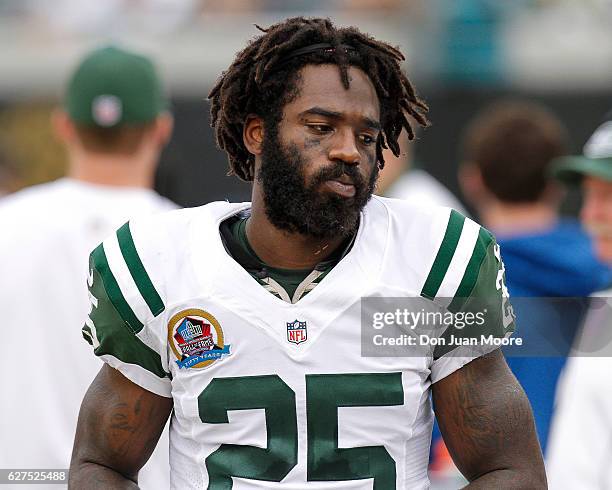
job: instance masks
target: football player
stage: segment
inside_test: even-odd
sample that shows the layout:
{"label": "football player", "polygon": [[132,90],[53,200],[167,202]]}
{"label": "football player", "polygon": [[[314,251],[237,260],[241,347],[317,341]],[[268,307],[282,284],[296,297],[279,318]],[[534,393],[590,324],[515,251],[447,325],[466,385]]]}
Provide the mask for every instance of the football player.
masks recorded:
{"label": "football player", "polygon": [[433,416],[431,397],[451,454],[473,488],[546,488],[546,479],[529,403],[495,346],[477,353],[451,344],[444,348],[405,347],[402,355],[362,355],[361,297],[416,297],[446,312],[462,312],[478,297],[491,314],[484,333],[502,340],[514,329],[498,248],[490,233],[450,208],[416,208],[402,201],[371,197],[386,147],[398,154],[397,138],[403,129],[414,135],[407,116],[426,126],[426,106],[400,67],[403,57],[399,50],[351,28],[337,28],[327,19],[292,18],[265,29],[236,58],[211,91],[212,122],[219,146],[227,152],[232,173],[254,184],[251,203],[218,202],[153,219],[131,220],[94,250],[90,259],[92,308],[83,332],[105,364],[85,397],[79,418],[70,476],[71,488],[137,488],[138,471],[147,459],[167,418],[171,415],[170,455],[172,488],[245,489],[382,489],[428,488],[427,466]]}

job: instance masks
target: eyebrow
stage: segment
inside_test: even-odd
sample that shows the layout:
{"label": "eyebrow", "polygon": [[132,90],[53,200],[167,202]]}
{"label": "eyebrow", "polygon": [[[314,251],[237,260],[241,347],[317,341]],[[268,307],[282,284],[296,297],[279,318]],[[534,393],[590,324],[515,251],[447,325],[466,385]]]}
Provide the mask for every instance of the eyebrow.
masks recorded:
{"label": "eyebrow", "polygon": [[[318,115],[332,119],[337,119],[335,120],[343,119],[343,114],[339,112],[333,111],[319,107],[313,107],[309,109],[304,111],[299,116],[302,117],[308,115]],[[362,120],[365,126],[371,129],[381,131],[382,127],[379,122],[371,118],[367,117],[363,117]]]}

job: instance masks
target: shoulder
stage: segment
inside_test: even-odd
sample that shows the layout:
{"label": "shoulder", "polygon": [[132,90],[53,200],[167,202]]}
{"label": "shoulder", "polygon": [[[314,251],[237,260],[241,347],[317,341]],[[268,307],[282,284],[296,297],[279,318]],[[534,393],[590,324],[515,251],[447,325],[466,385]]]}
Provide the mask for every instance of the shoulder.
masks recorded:
{"label": "shoulder", "polygon": [[492,233],[488,230],[456,210],[447,207],[433,206],[420,206],[393,199],[376,198],[379,202],[385,206],[389,214],[390,228],[394,234],[389,242],[397,257],[406,256],[405,260],[412,263],[411,269],[419,272],[422,280],[420,295],[433,300],[439,300],[441,305],[448,306],[454,298],[468,298],[475,294],[483,294],[483,288],[491,288],[498,291],[502,289],[502,277],[505,271],[502,261],[499,247]]}
{"label": "shoulder", "polygon": [[[368,206],[366,215],[388,223],[386,230],[386,280],[404,285],[406,289],[431,299],[438,298],[450,298],[466,290],[486,257],[495,257],[494,238],[490,232],[458,211],[447,207],[422,205],[395,199],[375,197]],[[371,240],[381,244],[380,232],[375,234],[375,227],[369,226],[369,234]]]}
{"label": "shoulder", "polygon": [[70,224],[73,218],[68,211],[72,208],[65,203],[65,181],[61,180],[29,187],[0,199],[0,251],[5,260],[12,260],[13,257],[45,251],[46,245],[55,244],[61,246],[62,237],[58,230]]}
{"label": "shoulder", "polygon": [[9,195],[5,196],[0,199],[0,217],[3,219],[13,216],[34,215],[41,214],[42,206],[55,206],[57,203],[57,196],[62,193],[65,187],[65,182],[61,179],[56,181],[32,186],[28,187]]}
{"label": "shoulder", "polygon": [[[163,264],[162,258],[169,259],[170,255],[179,256],[193,243],[193,233],[195,229],[209,233],[213,232],[216,215],[220,213],[220,208],[227,208],[222,204],[229,204],[217,202],[198,207],[178,209],[140,216],[126,222],[102,242],[103,249],[111,249],[118,246],[123,253],[127,247],[132,249],[144,260],[151,263],[153,269]],[[118,255],[117,259],[123,258],[125,253]]]}
{"label": "shoulder", "polygon": [[[449,207],[426,202],[422,203],[401,199],[373,196],[372,201],[385,208],[391,219],[403,226],[421,226],[425,223],[431,222],[432,219],[436,221],[447,220],[450,214],[453,209]],[[454,213],[464,216],[459,210]]]}
{"label": "shoulder", "polygon": [[179,209],[179,207],[176,203],[165,197],[159,194],[155,193],[154,196],[154,205],[159,208],[160,211],[168,211],[172,210]]}
{"label": "shoulder", "polygon": [[163,299],[167,287],[177,281],[186,280],[193,272],[190,267],[190,260],[196,249],[204,253],[214,240],[219,240],[218,222],[224,217],[246,207],[249,203],[237,204],[222,202],[215,202],[199,207],[179,209],[136,218],[126,222],[100,244],[90,255],[94,266],[108,268],[119,278],[126,278],[126,289],[132,291],[135,297],[143,296],[143,291],[155,288]]}
{"label": "shoulder", "polygon": [[[453,210],[447,207],[413,202],[400,199],[373,196],[370,202],[365,209],[366,214],[377,220],[387,220],[391,232],[398,234],[409,234],[426,231],[436,234],[444,229]],[[459,215],[462,213],[454,212]]]}
{"label": "shoulder", "polygon": [[[461,367],[470,360],[496,348],[494,343],[482,344],[480,338],[504,338],[514,330],[514,315],[505,283],[505,271],[499,247],[492,233],[458,211],[447,207],[414,205],[400,200],[377,198],[377,202],[384,207],[389,216],[391,235],[388,244],[386,279],[393,278],[405,285],[404,289],[432,301],[447,317],[452,318],[452,326],[445,330],[441,338],[445,340],[432,350],[432,381],[436,382]],[[451,335],[467,338],[468,344],[453,344]]]}
{"label": "shoulder", "polygon": [[448,268],[443,266],[453,264],[457,266],[470,258],[473,252],[487,249],[494,239],[490,232],[457,210],[443,206],[417,204],[397,199],[376,197],[375,201],[385,208],[385,213],[388,217],[392,243],[399,247],[404,247],[411,245],[418,253],[419,257],[431,256],[431,267],[435,265],[440,273],[448,273]]}
{"label": "shoulder", "polygon": [[[132,235],[139,248],[155,250],[168,246],[174,249],[180,248],[180,243],[187,243],[195,230],[207,233],[218,233],[218,224],[226,217],[248,207],[251,203],[231,203],[223,201],[209,203],[199,207],[175,209],[168,211],[138,217],[131,220],[123,226],[120,230],[130,229]],[[117,234],[121,234],[118,229]]]}
{"label": "shoulder", "polygon": [[164,354],[167,333],[163,313],[186,291],[201,290],[192,258],[195,249],[200,253],[213,241],[213,234],[218,232],[218,223],[223,217],[248,206],[248,204],[213,203],[205,206],[177,210],[128,221],[96,247],[91,254],[88,282],[91,302],[94,307],[83,329],[84,336],[94,347],[95,353],[136,383],[163,396],[169,395],[167,358]]}

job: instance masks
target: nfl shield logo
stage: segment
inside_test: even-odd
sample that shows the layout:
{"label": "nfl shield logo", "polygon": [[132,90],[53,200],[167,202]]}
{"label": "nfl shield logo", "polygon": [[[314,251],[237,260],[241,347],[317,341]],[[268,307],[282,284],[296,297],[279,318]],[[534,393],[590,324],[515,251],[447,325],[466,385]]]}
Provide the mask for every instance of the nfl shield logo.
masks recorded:
{"label": "nfl shield logo", "polygon": [[307,326],[306,322],[301,322],[296,319],[292,322],[287,322],[287,340],[292,343],[298,344],[307,341]]}

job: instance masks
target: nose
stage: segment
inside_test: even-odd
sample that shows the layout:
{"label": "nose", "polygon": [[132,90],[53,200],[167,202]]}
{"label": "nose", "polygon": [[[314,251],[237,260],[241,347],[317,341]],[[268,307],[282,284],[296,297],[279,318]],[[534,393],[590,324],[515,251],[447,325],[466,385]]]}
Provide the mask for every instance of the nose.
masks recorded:
{"label": "nose", "polygon": [[338,131],[333,140],[329,153],[329,159],[333,161],[340,162],[352,165],[357,165],[360,163],[361,157],[360,153],[357,147],[357,142],[353,131],[346,130],[344,131]]}

